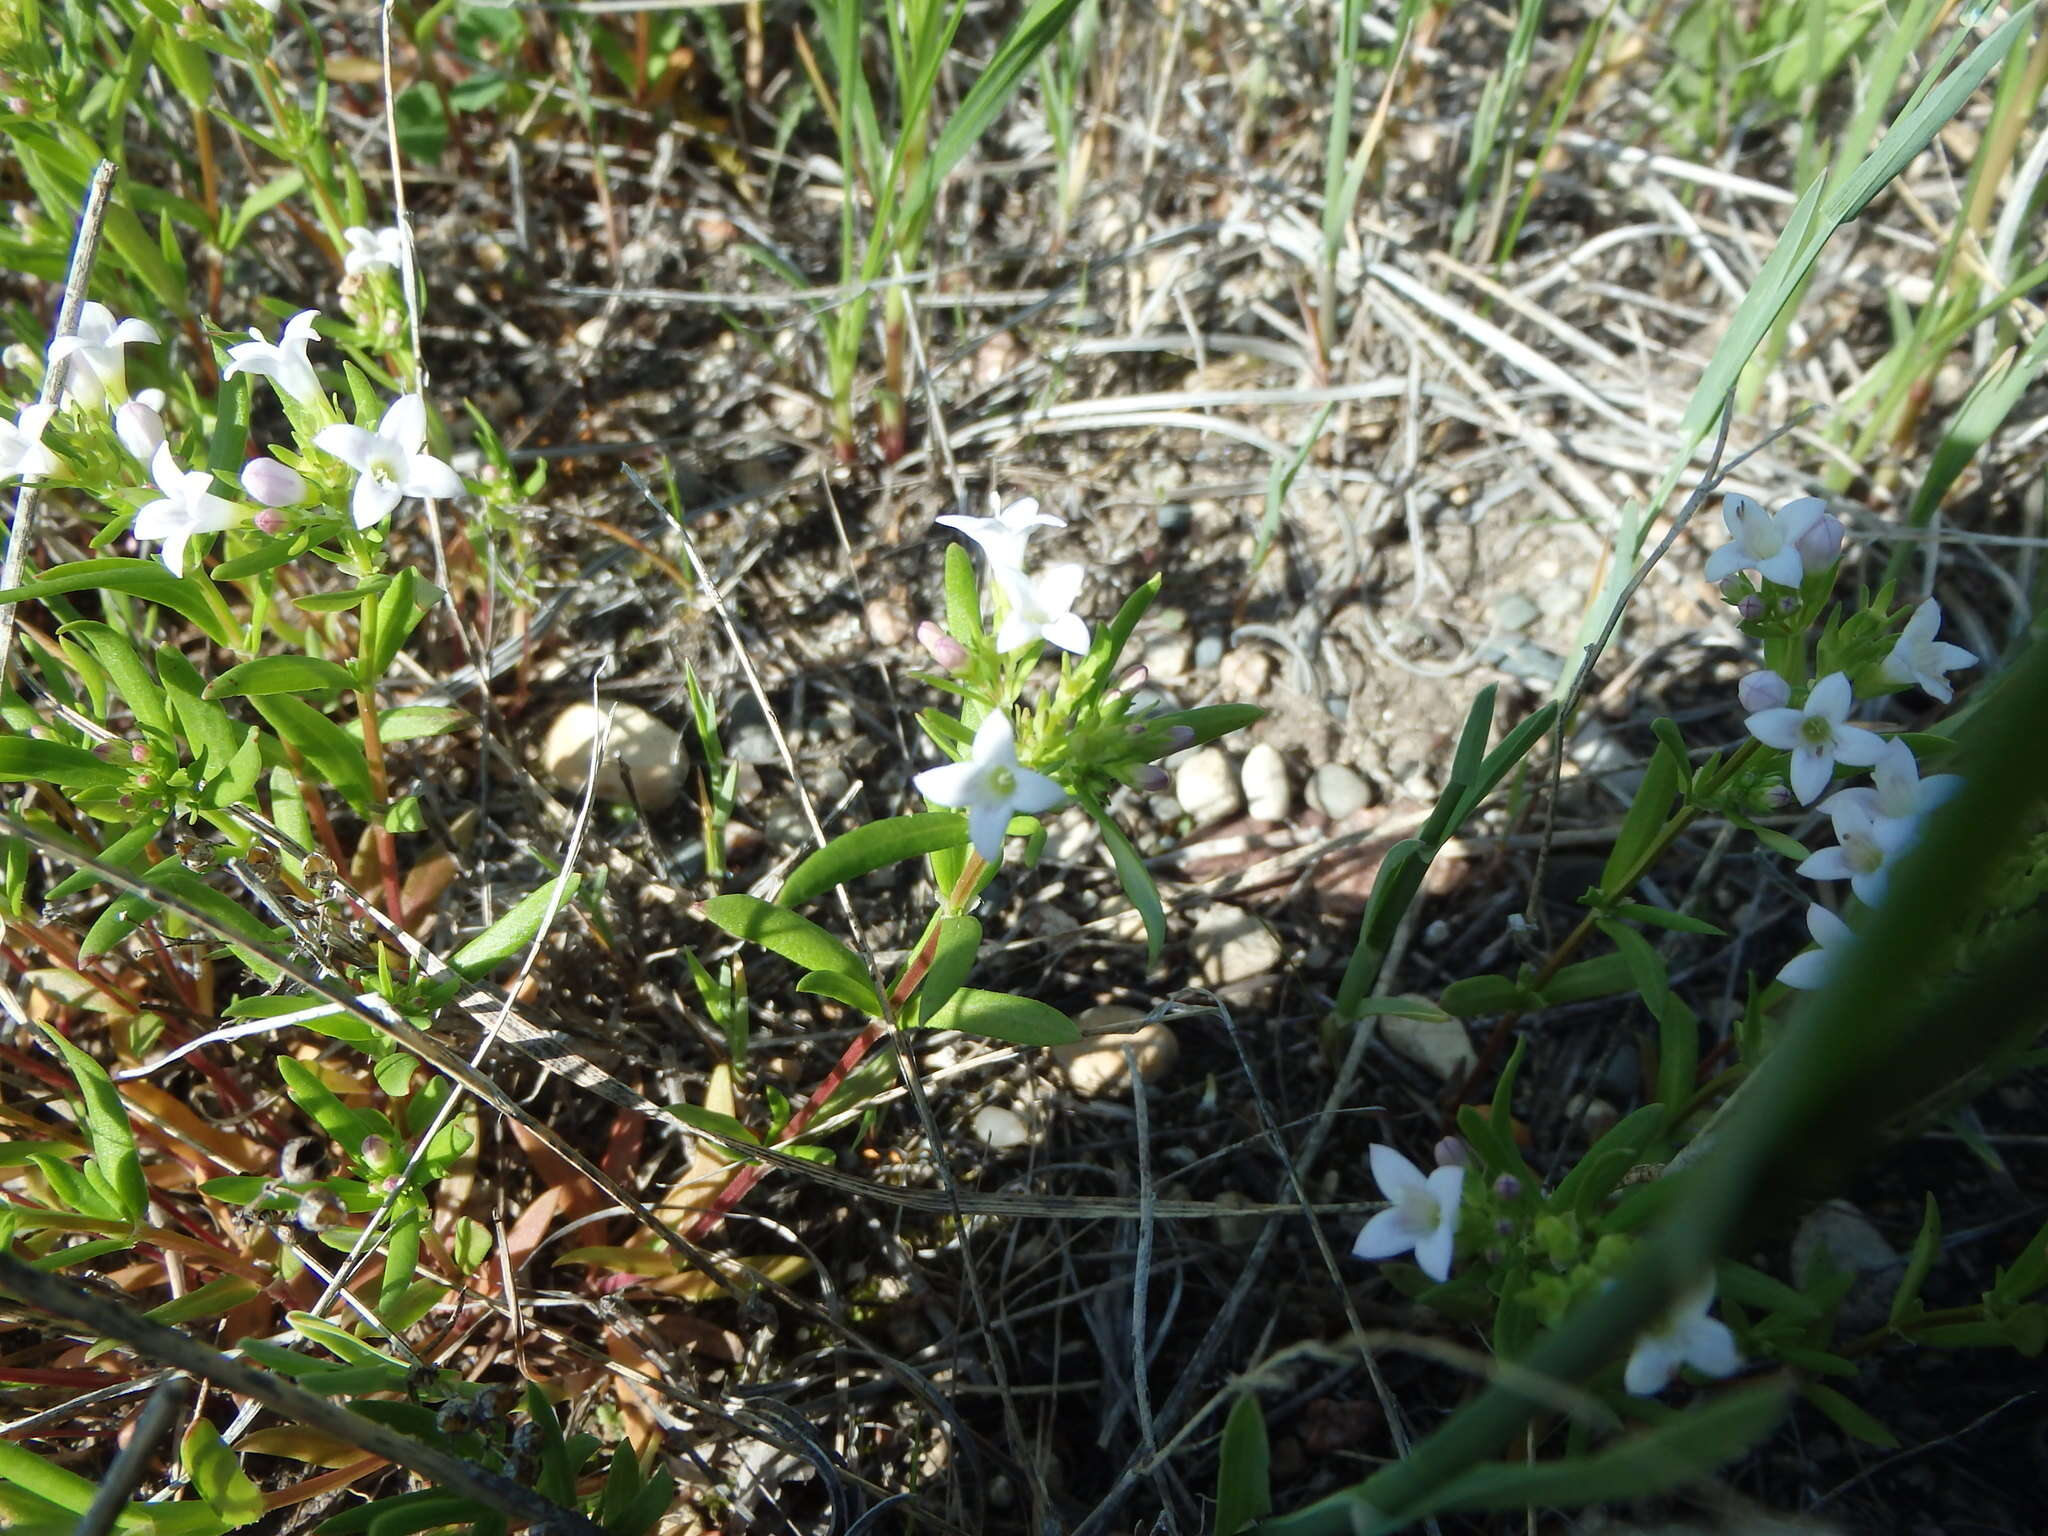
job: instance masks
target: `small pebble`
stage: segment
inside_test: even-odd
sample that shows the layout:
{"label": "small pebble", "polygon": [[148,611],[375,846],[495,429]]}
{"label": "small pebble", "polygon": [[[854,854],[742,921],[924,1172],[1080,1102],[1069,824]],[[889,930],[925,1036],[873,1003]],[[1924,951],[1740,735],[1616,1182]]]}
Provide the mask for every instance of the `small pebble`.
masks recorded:
{"label": "small pebble", "polygon": [[1198,670],[1206,671],[1218,666],[1225,653],[1225,642],[1222,634],[1211,632],[1204,635],[1197,641],[1194,652],[1194,665]]}
{"label": "small pebble", "polygon": [[1372,799],[1371,787],[1365,778],[1348,766],[1340,763],[1327,763],[1317,768],[1308,786],[1307,797],[1310,806],[1334,821],[1340,821],[1369,806]]}
{"label": "small pebble", "polygon": [[1801,1222],[1790,1243],[1794,1281],[1803,1287],[1816,1280],[1823,1261],[1833,1272],[1854,1274],[1858,1280],[1841,1303],[1840,1323],[1856,1333],[1881,1326],[1889,1315],[1891,1297],[1897,1283],[1899,1255],[1886,1238],[1860,1209],[1846,1201],[1834,1200],[1814,1208]]}
{"label": "small pebble", "polygon": [[757,723],[737,728],[723,744],[727,758],[741,763],[760,765],[778,763],[779,757],[773,737],[765,725]]}
{"label": "small pebble", "polygon": [[1029,1127],[1022,1117],[1007,1107],[991,1104],[978,1108],[970,1119],[970,1131],[974,1138],[996,1151],[1008,1151],[1027,1145],[1030,1139]]}
{"label": "small pebble", "polygon": [[1205,825],[1232,815],[1242,807],[1239,779],[1228,753],[1219,746],[1209,745],[1195,750],[1174,769],[1174,796],[1188,816],[1198,825]]}
{"label": "small pebble", "polygon": [[1379,1036],[1397,1054],[1428,1071],[1439,1080],[1449,1081],[1455,1076],[1462,1076],[1476,1062],[1476,1053],[1463,1024],[1458,1019],[1410,1018],[1389,1015],[1380,1019]]}
{"label": "small pebble", "polygon": [[1498,598],[1493,605],[1494,622],[1503,631],[1514,632],[1526,629],[1541,616],[1541,608],[1525,594],[1517,591],[1510,591]]}
{"label": "small pebble", "polygon": [[1274,680],[1276,665],[1271,655],[1265,651],[1252,646],[1240,646],[1225,653],[1218,664],[1218,688],[1227,702],[1254,702],[1263,696]]}
{"label": "small pebble", "polygon": [[1269,743],[1261,742],[1252,747],[1245,759],[1241,772],[1241,781],[1248,812],[1252,819],[1273,822],[1285,822],[1293,809],[1292,787],[1285,761],[1280,752]]}
{"label": "small pebble", "polygon": [[605,756],[598,773],[596,792],[600,798],[617,803],[631,803],[621,765],[631,777],[633,791],[644,808],[652,812],[671,806],[679,796],[687,765],[680,734],[640,706],[622,702],[598,706],[580,702],[562,710],[549,728],[540,751],[542,771],[568,793],[581,794],[587,784],[592,742],[603,729],[607,712],[612,716]]}
{"label": "small pebble", "polygon": [[1179,502],[1167,502],[1160,506],[1156,515],[1157,526],[1164,535],[1175,536],[1185,534],[1192,525],[1193,515],[1192,509],[1188,504]]}
{"label": "small pebble", "polygon": [[1142,660],[1150,678],[1163,682],[1176,682],[1189,676],[1194,644],[1185,633],[1176,632],[1153,636],[1145,645]]}
{"label": "small pebble", "polygon": [[1085,1097],[1098,1097],[1129,1090],[1129,1061],[1135,1060],[1140,1080],[1154,1084],[1176,1065],[1180,1049],[1174,1033],[1163,1023],[1142,1023],[1144,1013],[1127,1005],[1105,1004],[1085,1010],[1076,1021],[1085,1034],[1083,1040],[1053,1047],[1052,1054],[1072,1090]]}
{"label": "small pebble", "polygon": [[910,636],[912,629],[908,616],[900,606],[884,598],[876,597],[865,603],[864,614],[869,632],[879,645],[893,647],[903,644]]}
{"label": "small pebble", "polygon": [[1196,922],[1190,946],[1203,980],[1212,987],[1222,987],[1264,976],[1278,969],[1284,953],[1280,941],[1263,921],[1241,908],[1218,904],[1207,909]]}

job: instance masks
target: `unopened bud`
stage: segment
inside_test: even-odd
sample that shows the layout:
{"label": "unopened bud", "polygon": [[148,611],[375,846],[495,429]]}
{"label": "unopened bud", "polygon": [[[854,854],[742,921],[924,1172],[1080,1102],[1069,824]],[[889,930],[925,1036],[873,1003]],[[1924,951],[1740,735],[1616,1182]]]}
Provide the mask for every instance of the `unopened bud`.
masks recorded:
{"label": "unopened bud", "polygon": [[1522,1192],[1522,1185],[1520,1180],[1512,1175],[1503,1174],[1495,1182],[1493,1188],[1497,1197],[1506,1200],[1518,1199]]}
{"label": "unopened bud", "polygon": [[146,744],[138,741],[130,744],[129,751],[132,762],[138,765],[148,763],[150,756],[150,751]]}
{"label": "unopened bud", "polygon": [[1764,606],[1761,598],[1754,594],[1750,594],[1741,598],[1736,606],[1739,619],[1744,622],[1754,622],[1764,617]]}
{"label": "unopened bud", "polygon": [[1495,1230],[1498,1235],[1504,1237],[1512,1237],[1516,1230],[1516,1224],[1510,1219],[1504,1217],[1496,1220]]}
{"label": "unopened bud", "polygon": [[1471,1166],[1471,1158],[1469,1149],[1460,1137],[1448,1136],[1439,1140],[1432,1149],[1436,1165],[1440,1167],[1458,1167],[1463,1168]]}
{"label": "unopened bud", "polygon": [[114,748],[114,744],[107,741],[101,741],[94,744],[91,750],[94,756],[105,762],[111,758]]}
{"label": "unopened bud", "polygon": [[1168,729],[1166,743],[1161,755],[1166,755],[1184,750],[1195,743],[1195,732],[1192,727],[1184,725],[1176,725]]}
{"label": "unopened bud", "polygon": [[391,1162],[391,1145],[387,1139],[375,1132],[365,1136],[361,1144],[360,1154],[364,1163],[373,1169],[382,1169]]}
{"label": "unopened bud", "polygon": [[274,509],[266,508],[256,513],[252,519],[253,525],[260,531],[268,535],[278,535],[288,526],[288,521],[282,513]]}
{"label": "unopened bud", "polygon": [[34,374],[40,372],[43,360],[34,349],[18,342],[7,345],[0,353],[0,360],[10,370],[27,374]]}
{"label": "unopened bud", "polygon": [[114,413],[114,425],[117,436],[125,448],[140,462],[148,463],[165,440],[165,430],[158,407],[148,399],[154,394],[160,403],[162,397],[159,391],[147,390],[120,406]]}
{"label": "unopened bud", "polygon": [[1132,787],[1147,793],[1162,793],[1171,788],[1172,780],[1170,775],[1155,764],[1146,763],[1134,765],[1128,770],[1128,781]]}
{"label": "unopened bud", "polygon": [[1771,783],[1759,788],[1753,798],[1753,804],[1758,811],[1767,813],[1786,810],[1794,802],[1790,788],[1785,783]]}
{"label": "unopened bud", "polygon": [[1790,687],[1786,680],[1772,670],[1761,669],[1749,673],[1740,679],[1737,689],[1738,699],[1743,709],[1750,714],[1786,707],[1790,698]]}
{"label": "unopened bud", "polygon": [[941,668],[949,672],[956,672],[966,665],[969,658],[966,649],[942,627],[933,620],[925,620],[918,625],[916,638]]}
{"label": "unopened bud", "polygon": [[1790,616],[1800,608],[1800,599],[1790,595],[1784,595],[1777,600],[1776,609],[1777,613],[1782,616]]}
{"label": "unopened bud", "polygon": [[1805,571],[1810,573],[1831,567],[1840,554],[1844,542],[1845,530],[1841,520],[1829,513],[1823,512],[1814,524],[1794,541],[1794,547],[1800,556]]}
{"label": "unopened bud", "polygon": [[1126,670],[1115,685],[1114,692],[1127,695],[1134,693],[1146,683],[1149,677],[1148,667],[1141,663],[1136,663]]}
{"label": "unopened bud", "polygon": [[261,505],[274,509],[295,507],[303,504],[308,498],[308,487],[303,477],[296,471],[274,459],[266,457],[252,460],[244,465],[241,474],[243,489]]}

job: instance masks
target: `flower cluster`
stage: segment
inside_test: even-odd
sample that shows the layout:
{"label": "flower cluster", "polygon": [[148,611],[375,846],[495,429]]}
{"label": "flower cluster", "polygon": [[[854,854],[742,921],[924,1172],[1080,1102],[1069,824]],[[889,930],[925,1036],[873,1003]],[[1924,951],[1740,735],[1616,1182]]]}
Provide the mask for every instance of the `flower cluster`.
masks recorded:
{"label": "flower cluster", "polygon": [[[1848,670],[1827,671],[1795,704],[1793,684],[1774,670],[1748,673],[1737,686],[1749,733],[1760,743],[1785,754],[1790,794],[1799,805],[1815,804],[1830,818],[1837,842],[1800,862],[1799,873],[1820,881],[1848,881],[1855,898],[1868,908],[1883,900],[1892,864],[1914,844],[1925,814],[1961,786],[1954,774],[1924,778],[1907,742],[1850,722],[1857,691]],[[1712,553],[1705,568],[1751,625],[1775,613],[1805,616],[1797,588],[1840,557],[1842,528],[1817,498],[1798,498],[1774,514],[1747,497],[1729,496],[1722,513],[1732,541]],[[1970,650],[1935,639],[1943,618],[1937,600],[1920,602],[1874,666],[1858,674],[1873,694],[1915,686],[1944,704],[1954,697],[1948,674],[1977,663]],[[1810,990],[1825,983],[1853,932],[1839,915],[1815,903],[1808,912],[1808,927],[1818,948],[1800,954],[1778,976],[1788,986]],[[1873,784],[1829,792],[1839,768],[1872,771]],[[1760,592],[1740,577],[1747,570],[1762,577]]]}
{"label": "flower cluster", "polygon": [[[164,419],[166,396],[161,389],[128,390],[126,347],[161,342],[156,328],[141,319],[117,319],[104,304],[85,303],[74,335],[56,340],[47,352],[50,365],[68,361],[62,396],[68,427],[84,445],[111,425],[113,439],[146,472],[155,496],[137,507],[131,530],[138,541],[160,545],[159,555],[172,574],[183,576],[191,540],[250,522],[267,534],[281,531],[284,511],[321,500],[343,484],[333,470],[320,474],[312,456],[322,452],[353,473],[349,520],[359,532],[387,519],[406,496],[449,500],[464,493],[463,481],[449,465],[426,451],[426,406],[418,394],[404,394],[390,404],[375,428],[343,421],[308,353],[317,336],[318,311],[307,310],[291,316],[274,342],[252,328],[247,339],[226,347],[223,378],[246,375],[269,381],[299,436],[299,453],[251,458],[238,475],[242,500],[220,494],[210,469],[184,467],[171,446]],[[0,420],[0,481],[56,475],[71,467],[42,439],[59,412],[49,405],[28,405],[9,423]],[[389,253],[385,230],[366,243],[371,263]],[[106,461],[90,471],[77,469],[85,483],[104,484]]]}
{"label": "flower cluster", "polygon": [[1064,520],[1041,511],[1035,498],[1026,498],[1004,507],[993,518],[951,513],[936,520],[966,535],[982,549],[994,584],[1004,599],[1005,611],[994,643],[1005,653],[1038,640],[1075,655],[1086,654],[1090,641],[1087,623],[1072,610],[1085,581],[1085,568],[1076,563],[1059,563],[1033,573],[1026,565],[1029,537],[1040,527],[1059,528],[1066,526]]}

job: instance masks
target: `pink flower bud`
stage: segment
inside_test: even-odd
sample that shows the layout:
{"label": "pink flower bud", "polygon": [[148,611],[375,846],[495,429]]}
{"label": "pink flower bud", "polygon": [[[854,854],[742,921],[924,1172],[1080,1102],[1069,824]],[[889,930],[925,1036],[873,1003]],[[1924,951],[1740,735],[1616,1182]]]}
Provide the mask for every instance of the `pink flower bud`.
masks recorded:
{"label": "pink flower bud", "polygon": [[274,536],[281,533],[288,525],[288,521],[281,512],[274,509],[264,508],[256,513],[252,520],[253,526],[265,534]]}
{"label": "pink flower bud", "polygon": [[287,508],[302,505],[308,498],[308,488],[302,475],[277,460],[265,457],[252,460],[244,465],[241,475],[242,485],[247,494],[264,506],[272,508]]}
{"label": "pink flower bud", "polygon": [[931,619],[919,624],[916,633],[917,639],[941,668],[949,672],[958,672],[969,660],[967,650],[942,627]]}
{"label": "pink flower bud", "polygon": [[1511,1175],[1503,1174],[1495,1181],[1494,1192],[1500,1199],[1511,1200],[1518,1198],[1522,1192],[1522,1185],[1519,1179]]}
{"label": "pink flower bud", "polygon": [[139,461],[147,464],[165,440],[165,430],[158,408],[139,396],[121,405],[114,414],[115,431],[123,446]]}
{"label": "pink flower bud", "polygon": [[1113,691],[1120,694],[1132,694],[1145,685],[1149,677],[1148,667],[1141,663],[1133,665],[1125,671],[1116,684]]}
{"label": "pink flower bud", "polygon": [[1804,570],[1809,574],[1832,566],[1841,552],[1845,535],[1844,524],[1832,514],[1822,513],[1815,523],[1795,540],[1794,547],[1800,555]]}
{"label": "pink flower bud", "polygon": [[1163,793],[1171,787],[1172,781],[1170,775],[1154,764],[1139,764],[1131,767],[1128,773],[1128,780],[1132,787],[1148,793]]}
{"label": "pink flower bud", "polygon": [[1752,714],[1785,707],[1790,703],[1790,685],[1774,671],[1762,669],[1747,674],[1739,680],[1737,691],[1739,703],[1746,712]]}
{"label": "pink flower bud", "polygon": [[146,764],[150,758],[150,748],[143,742],[131,742],[129,749],[131,760],[136,765]]}
{"label": "pink flower bud", "polygon": [[1444,1137],[1434,1145],[1433,1154],[1437,1167],[1469,1167],[1471,1163],[1470,1150],[1459,1137]]}

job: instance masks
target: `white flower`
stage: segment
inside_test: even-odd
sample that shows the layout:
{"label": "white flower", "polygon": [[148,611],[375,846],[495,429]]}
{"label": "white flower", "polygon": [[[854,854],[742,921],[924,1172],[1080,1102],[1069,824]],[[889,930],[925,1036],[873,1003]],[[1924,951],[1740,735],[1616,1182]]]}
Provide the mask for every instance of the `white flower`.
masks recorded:
{"label": "white flower", "polygon": [[1465,1169],[1459,1166],[1437,1167],[1426,1177],[1416,1165],[1393,1148],[1376,1144],[1369,1148],[1370,1166],[1379,1189],[1392,1204],[1369,1220],[1352,1247],[1353,1257],[1379,1261],[1411,1251],[1423,1272],[1440,1283],[1448,1279],[1452,1263]]}
{"label": "white flower", "polygon": [[1832,816],[1843,806],[1858,805],[1876,821],[1881,835],[1892,838],[1894,852],[1901,852],[1916,838],[1925,815],[1961,789],[1965,780],[1957,774],[1938,774],[1922,780],[1912,749],[1901,737],[1888,738],[1873,771],[1874,787],[1862,786],[1840,790],[1821,803],[1820,810]]}
{"label": "white flower", "polygon": [[349,275],[381,270],[402,269],[405,245],[403,233],[395,226],[373,229],[354,225],[343,230],[348,249],[344,256],[344,270]]}
{"label": "white flower", "polygon": [[426,406],[418,394],[405,394],[392,403],[375,432],[359,426],[336,424],[324,428],[315,436],[315,444],[360,473],[350,504],[354,525],[363,530],[387,518],[405,496],[451,500],[464,492],[461,479],[447,463],[422,452],[426,434]]}
{"label": "white flower", "polygon": [[1903,685],[1916,684],[1931,697],[1944,704],[1953,701],[1953,689],[1946,679],[1946,673],[1976,665],[1978,656],[1962,647],[1934,640],[1942,618],[1939,603],[1930,597],[1917,607],[1881,666],[1887,680]]}
{"label": "white flower", "polygon": [[982,859],[993,865],[1001,860],[1003,838],[1013,814],[1035,814],[1052,809],[1066,798],[1066,791],[1050,777],[1020,765],[1016,752],[1013,728],[1006,714],[990,713],[975,732],[968,760],[927,769],[914,777],[917,790],[936,805],[966,809],[971,843]]}
{"label": "white flower", "polygon": [[180,470],[167,444],[158,447],[151,466],[152,479],[165,496],[139,510],[131,530],[139,541],[162,541],[161,559],[174,576],[182,576],[186,543],[196,534],[222,531],[238,520],[242,510],[233,503],[211,493],[212,478],[208,470]]}
{"label": "white flower", "polygon": [[1875,906],[1882,900],[1889,878],[1888,864],[1903,843],[1906,824],[1882,825],[1859,804],[1852,802],[1838,806],[1832,814],[1838,845],[1812,854],[1798,865],[1798,873],[1817,880],[1849,879],[1856,896],[1867,905]]}
{"label": "white flower", "polygon": [[1035,575],[993,566],[1007,609],[996,639],[997,650],[1007,652],[1039,638],[1075,655],[1085,655],[1089,646],[1088,624],[1071,610],[1085,580],[1085,569],[1078,564],[1057,564]]}
{"label": "white flower", "polygon": [[1788,706],[1790,698],[1790,687],[1786,680],[1774,671],[1763,669],[1745,674],[1738,682],[1738,700],[1747,714]]}
{"label": "white flower", "polygon": [[1757,570],[1766,580],[1797,588],[1804,576],[1804,564],[1795,544],[1815,526],[1825,512],[1825,503],[1815,497],[1797,498],[1774,515],[1749,496],[1731,495],[1724,499],[1723,519],[1733,542],[1711,553],[1705,568],[1707,580],[1718,583],[1743,570]]}
{"label": "white flower", "polygon": [[1807,926],[1817,947],[1797,955],[1782,968],[1777,979],[1786,985],[1800,990],[1813,990],[1825,985],[1840,962],[1845,946],[1854,936],[1848,924],[1834,912],[1815,902],[1808,907]]}
{"label": "white flower", "polygon": [[995,572],[1021,575],[1029,536],[1038,527],[1062,528],[1066,526],[1065,520],[1041,511],[1037,499],[1026,497],[1003,508],[993,517],[981,517],[964,514],[947,514],[935,519],[936,523],[956,529],[979,545]]}
{"label": "white flower", "polygon": [[250,328],[251,340],[228,347],[224,378],[242,372],[268,378],[280,395],[307,406],[325,399],[325,392],[307,356],[308,343],[316,337],[317,310],[304,310],[288,319],[277,343],[267,342],[258,329]]}
{"label": "white flower", "polygon": [[47,404],[30,404],[21,408],[13,424],[0,419],[0,482],[18,478],[38,477],[55,473],[62,465],[56,454],[41,442],[42,436],[56,408]]}
{"label": "white flower", "polygon": [[1743,1364],[1732,1334],[1725,1324],[1706,1315],[1715,1297],[1712,1277],[1679,1299],[1662,1319],[1637,1339],[1625,1369],[1624,1386],[1630,1394],[1652,1397],[1667,1387],[1681,1366],[1689,1366],[1716,1379],[1734,1374]]}
{"label": "white flower", "polygon": [[114,425],[117,436],[124,446],[139,462],[151,463],[157,448],[165,442],[165,430],[161,417],[165,396],[162,390],[151,388],[142,391],[114,411]]}
{"label": "white flower", "polygon": [[116,321],[108,307],[94,300],[83,303],[75,335],[58,338],[49,349],[49,360],[53,365],[65,358],[73,359],[65,380],[65,399],[95,408],[111,397],[118,402],[127,398],[124,349],[127,344],[161,341],[155,328],[143,320],[132,318]]}
{"label": "white flower", "polygon": [[1746,727],[1761,743],[1791,753],[1790,784],[1800,804],[1811,804],[1826,788],[1836,762],[1864,768],[1875,763],[1883,748],[1882,739],[1873,732],[1845,723],[1854,698],[1846,675],[1836,671],[1814,685],[1803,707],[1765,710],[1747,718]]}

